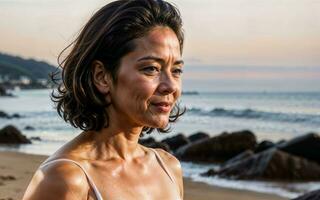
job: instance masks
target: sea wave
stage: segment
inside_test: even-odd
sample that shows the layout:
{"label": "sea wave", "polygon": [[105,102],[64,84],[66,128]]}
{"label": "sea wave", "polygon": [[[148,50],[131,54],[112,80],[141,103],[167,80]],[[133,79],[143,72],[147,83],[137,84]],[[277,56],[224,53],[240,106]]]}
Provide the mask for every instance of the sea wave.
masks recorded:
{"label": "sea wave", "polygon": [[316,124],[320,124],[320,115],[310,114],[293,113],[273,112],[261,111],[248,108],[249,109],[237,109],[215,108],[209,111],[200,108],[190,108],[192,109],[188,109],[188,113],[192,115],[197,115],[215,117],[227,117],[234,118],[255,119],[271,121],[277,121],[293,123],[299,123]]}

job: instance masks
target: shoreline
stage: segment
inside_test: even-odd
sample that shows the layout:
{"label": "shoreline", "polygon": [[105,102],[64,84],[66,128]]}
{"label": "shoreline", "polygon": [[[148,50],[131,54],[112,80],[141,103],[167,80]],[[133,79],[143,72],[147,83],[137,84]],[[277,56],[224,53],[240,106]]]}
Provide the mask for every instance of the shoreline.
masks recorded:
{"label": "shoreline", "polygon": [[[16,200],[21,199],[28,184],[33,174],[37,168],[48,156],[31,154],[17,152],[7,151],[0,151],[0,199],[9,199]],[[235,200],[284,200],[288,198],[286,198],[270,194],[256,192],[244,190],[233,189],[225,188],[214,186],[201,182],[197,182],[193,181],[189,178],[184,178],[184,200],[210,200],[214,199]]]}

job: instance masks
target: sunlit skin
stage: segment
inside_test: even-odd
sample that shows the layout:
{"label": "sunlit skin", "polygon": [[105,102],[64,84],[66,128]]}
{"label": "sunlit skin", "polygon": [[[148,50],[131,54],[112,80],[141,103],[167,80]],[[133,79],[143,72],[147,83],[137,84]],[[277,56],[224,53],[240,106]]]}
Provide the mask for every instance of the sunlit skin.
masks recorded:
{"label": "sunlit skin", "polygon": [[[181,57],[179,42],[174,32],[166,27],[155,27],[145,36],[135,40],[136,47],[134,51],[124,56],[121,60],[116,82],[113,82],[109,74],[105,71],[102,63],[98,61],[93,62],[92,67],[95,84],[97,88],[111,104],[107,109],[110,119],[110,126],[97,132],[84,132],[65,145],[47,160],[66,158],[75,160],[82,164],[93,179],[104,199],[149,200],[172,200],[183,199],[183,188],[181,167],[179,161],[173,156],[162,150],[157,150],[176,180],[176,185],[174,185],[157,161],[154,153],[149,149],[138,144],[139,135],[143,127],[165,128],[167,126],[170,112],[181,93],[181,76],[183,64]],[[81,199],[96,199],[82,170],[74,164],[62,162],[50,165],[37,171],[28,187],[23,200],[47,200],[66,199],[70,200]]]}
{"label": "sunlit skin", "polygon": [[128,54],[121,62],[121,67],[119,71],[117,84],[113,86],[110,90],[112,98],[113,106],[111,111],[118,120],[117,121],[126,124],[130,123],[130,127],[135,126],[140,127],[146,125],[152,127],[159,127],[164,128],[167,124],[171,108],[174,104],[181,93],[181,76],[183,63],[181,59],[178,41],[176,37],[168,37],[169,34],[175,34],[169,29],[158,28],[150,33],[148,38],[137,39],[135,43],[139,44],[134,52]]}

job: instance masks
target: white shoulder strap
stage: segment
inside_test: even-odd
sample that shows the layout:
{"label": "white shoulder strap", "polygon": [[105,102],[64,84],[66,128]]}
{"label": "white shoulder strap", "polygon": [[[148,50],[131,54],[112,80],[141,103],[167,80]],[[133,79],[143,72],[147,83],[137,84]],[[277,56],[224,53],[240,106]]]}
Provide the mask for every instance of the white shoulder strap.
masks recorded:
{"label": "white shoulder strap", "polygon": [[176,183],[175,179],[170,172],[166,166],[164,162],[158,152],[154,149],[150,148],[155,154],[157,159],[160,164],[160,165],[164,170],[169,177],[173,183]]}

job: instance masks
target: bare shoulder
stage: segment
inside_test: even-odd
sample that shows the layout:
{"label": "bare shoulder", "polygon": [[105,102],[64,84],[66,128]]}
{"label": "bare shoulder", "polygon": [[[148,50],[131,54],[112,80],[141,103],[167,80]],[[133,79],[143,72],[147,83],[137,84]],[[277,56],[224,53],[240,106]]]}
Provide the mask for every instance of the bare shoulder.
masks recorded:
{"label": "bare shoulder", "polygon": [[80,167],[73,163],[64,161],[60,161],[43,167],[38,169],[34,175],[24,195],[23,200],[34,200],[47,199],[45,200],[62,199],[60,200],[66,199],[70,200],[77,199],[86,199],[87,197],[89,187],[84,173]]}
{"label": "bare shoulder", "polygon": [[175,156],[164,150],[159,148],[157,148],[155,149],[167,165],[171,170],[175,172],[175,171],[180,172],[181,172],[181,166],[180,162]]}
{"label": "bare shoulder", "polygon": [[178,186],[180,190],[180,194],[183,200],[183,177],[182,168],[179,160],[174,156],[168,152],[162,149],[158,148],[156,149],[155,149],[161,157],[164,162],[165,162],[166,166],[168,166],[177,182]]}

